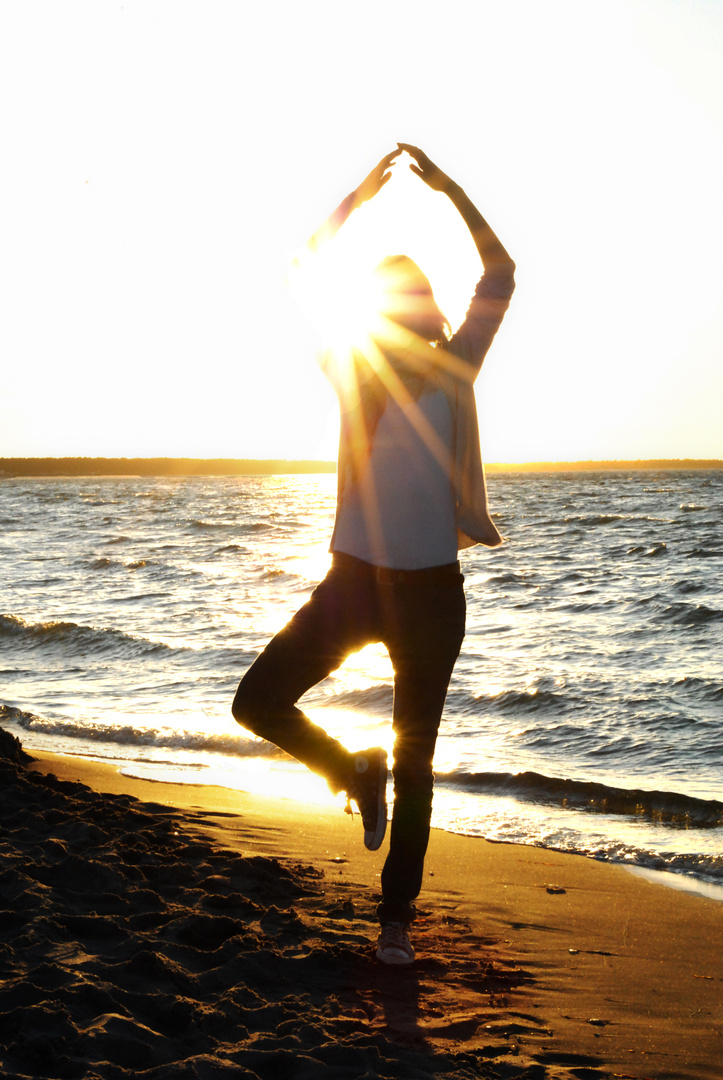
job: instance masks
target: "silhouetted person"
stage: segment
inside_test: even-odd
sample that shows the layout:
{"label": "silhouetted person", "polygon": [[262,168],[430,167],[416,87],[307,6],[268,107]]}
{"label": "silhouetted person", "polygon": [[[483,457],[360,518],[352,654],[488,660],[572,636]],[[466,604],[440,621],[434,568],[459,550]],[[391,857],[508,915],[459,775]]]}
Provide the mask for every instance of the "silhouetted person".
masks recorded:
{"label": "silhouetted person", "polygon": [[374,641],[385,643],[394,668],[394,796],[389,853],[382,872],[377,957],[387,964],[406,964],[415,958],[408,934],[421,884],[431,818],[434,749],[449,681],[465,633],[465,600],[457,548],[480,543],[494,548],[502,540],[489,515],[479,443],[473,384],[514,291],[514,262],[467,195],[417,147],[399,143],[342,203],[309,242],[309,251],[316,254],[360,205],[374,197],[390,177],[393,160],[404,150],[414,159],[410,169],[431,188],[447,195],[469,229],[485,270],[461,326],[452,336],[425,275],[407,256],[390,256],[377,269],[383,312],[366,346],[324,358],[324,369],[339,395],[341,421],[336,518],[330,547],[333,555],[330,571],[307,602],[267,646],[240,682],[232,710],[238,722],[298,759],[359,805],[367,848],[377,850],[385,835],[387,755],[380,747],[352,754],[295,706],[302,694],[338,668],[351,653]]}

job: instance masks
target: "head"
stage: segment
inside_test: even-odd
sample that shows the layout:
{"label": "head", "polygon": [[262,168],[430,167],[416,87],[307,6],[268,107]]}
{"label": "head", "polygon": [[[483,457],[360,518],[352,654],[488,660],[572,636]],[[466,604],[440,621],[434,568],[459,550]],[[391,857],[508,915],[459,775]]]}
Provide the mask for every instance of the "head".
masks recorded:
{"label": "head", "polygon": [[383,316],[427,342],[439,344],[446,340],[450,329],[448,321],[438,307],[429,281],[415,262],[405,255],[388,256],[376,267],[375,274],[380,280],[384,297]]}

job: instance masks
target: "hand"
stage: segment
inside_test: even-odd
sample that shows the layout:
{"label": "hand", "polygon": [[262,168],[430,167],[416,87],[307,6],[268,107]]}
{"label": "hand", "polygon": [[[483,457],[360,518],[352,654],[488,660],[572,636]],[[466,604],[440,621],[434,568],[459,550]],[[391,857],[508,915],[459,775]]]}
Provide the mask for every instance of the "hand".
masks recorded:
{"label": "hand", "polygon": [[355,201],[358,206],[371,199],[380,191],[382,186],[391,178],[391,167],[395,158],[402,152],[400,148],[386,155],[374,168],[355,190]]}
{"label": "hand", "polygon": [[418,176],[431,188],[445,193],[452,184],[451,178],[435,165],[422,150],[410,144],[398,143],[398,152],[405,151],[413,158],[416,164],[410,164],[410,170]]}

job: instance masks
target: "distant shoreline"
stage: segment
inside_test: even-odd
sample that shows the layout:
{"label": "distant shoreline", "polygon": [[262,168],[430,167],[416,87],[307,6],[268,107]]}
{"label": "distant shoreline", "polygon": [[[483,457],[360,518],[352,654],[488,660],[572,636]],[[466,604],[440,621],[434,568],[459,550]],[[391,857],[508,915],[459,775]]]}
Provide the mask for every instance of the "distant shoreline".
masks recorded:
{"label": "distant shoreline", "polygon": [[332,473],[336,471],[336,461],[268,459],[129,458],[79,457],[47,458],[0,458],[0,477],[81,476],[163,476],[172,477],[197,476],[268,475],[314,473]]}
{"label": "distant shoreline", "polygon": [[[30,458],[0,458],[0,478],[25,477],[102,477],[164,476],[171,477],[257,475],[310,474],[335,473],[336,461],[269,459],[217,459],[171,458],[34,457]],[[636,460],[534,462],[516,463],[486,463],[486,473],[654,470],[704,470],[723,469],[723,459],[642,459]]]}

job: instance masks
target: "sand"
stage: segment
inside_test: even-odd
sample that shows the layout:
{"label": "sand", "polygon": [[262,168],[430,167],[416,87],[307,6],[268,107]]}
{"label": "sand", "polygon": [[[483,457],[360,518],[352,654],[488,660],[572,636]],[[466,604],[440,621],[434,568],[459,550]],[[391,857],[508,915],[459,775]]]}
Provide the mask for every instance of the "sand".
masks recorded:
{"label": "sand", "polygon": [[27,762],[17,741],[0,730],[0,1076],[43,1078],[241,1078],[245,1080],[343,1080],[355,1078],[578,1078],[720,1078],[723,1074],[723,903],[637,878],[624,869],[574,856],[433,831],[413,939],[419,960],[409,968],[389,968],[374,961],[375,911],[384,852],[366,852],[360,823],[337,811],[203,786],[175,785],[128,779],[107,765],[37,753]]}

